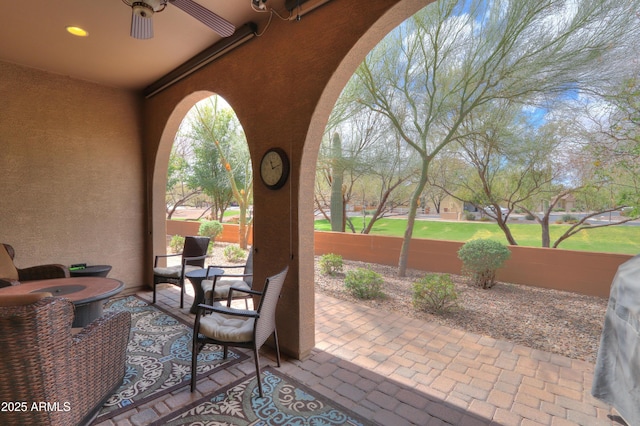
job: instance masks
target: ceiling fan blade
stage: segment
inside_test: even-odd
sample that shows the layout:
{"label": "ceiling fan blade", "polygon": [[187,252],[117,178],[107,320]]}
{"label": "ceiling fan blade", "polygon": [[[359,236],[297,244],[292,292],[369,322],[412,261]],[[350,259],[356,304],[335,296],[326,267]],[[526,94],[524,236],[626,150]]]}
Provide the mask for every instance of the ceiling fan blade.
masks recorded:
{"label": "ceiling fan blade", "polygon": [[132,14],[131,29],[130,36],[137,39],[148,39],[153,38],[153,22],[151,17],[144,17],[134,11]]}
{"label": "ceiling fan blade", "polygon": [[228,21],[197,3],[191,0],[169,0],[171,4],[172,4],[206,25],[219,34],[224,37],[230,37],[235,31],[235,26]]}

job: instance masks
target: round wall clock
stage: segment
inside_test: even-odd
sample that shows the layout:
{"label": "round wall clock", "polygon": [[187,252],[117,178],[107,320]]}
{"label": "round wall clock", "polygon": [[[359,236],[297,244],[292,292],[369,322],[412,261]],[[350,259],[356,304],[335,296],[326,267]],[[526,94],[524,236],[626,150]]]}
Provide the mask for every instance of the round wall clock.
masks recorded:
{"label": "round wall clock", "polygon": [[289,174],[289,160],[285,151],[280,148],[271,148],[266,152],[262,158],[260,166],[260,175],[263,182],[269,189],[275,190],[280,188],[285,184]]}

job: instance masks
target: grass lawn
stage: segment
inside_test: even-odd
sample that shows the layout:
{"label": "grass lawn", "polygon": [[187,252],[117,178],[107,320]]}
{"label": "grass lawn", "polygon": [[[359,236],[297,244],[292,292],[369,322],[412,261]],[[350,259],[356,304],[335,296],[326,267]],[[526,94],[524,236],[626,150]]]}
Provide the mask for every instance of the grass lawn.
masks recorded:
{"label": "grass lawn", "polygon": [[[628,254],[634,255],[640,253],[640,226],[613,226],[582,231],[561,243],[559,249]],[[502,231],[495,223],[475,222],[452,222],[417,220],[415,227],[413,237],[440,240],[463,241],[481,238],[493,239],[506,244],[506,239]],[[541,247],[541,227],[535,223],[509,224],[509,228],[520,246]],[[406,226],[406,220],[400,219],[381,219],[376,222],[371,234],[402,237]],[[552,244],[570,225],[552,225],[550,227]],[[327,220],[316,220],[315,225],[315,230],[330,231],[330,225]],[[352,218],[357,232],[362,228],[362,218]]]}

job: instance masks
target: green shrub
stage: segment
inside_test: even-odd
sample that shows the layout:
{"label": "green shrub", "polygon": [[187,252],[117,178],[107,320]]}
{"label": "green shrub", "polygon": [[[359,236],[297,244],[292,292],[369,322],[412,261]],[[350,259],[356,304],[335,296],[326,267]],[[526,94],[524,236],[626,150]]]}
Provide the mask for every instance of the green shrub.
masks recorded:
{"label": "green shrub", "polygon": [[531,221],[535,219],[535,218],[532,214],[528,213],[525,215],[525,219]]}
{"label": "green shrub", "polygon": [[620,209],[620,216],[627,217],[629,217],[638,215],[639,208],[628,207],[624,207]]}
{"label": "green shrub", "polygon": [[477,239],[469,241],[462,246],[458,252],[458,256],[463,264],[463,272],[469,274],[472,280],[473,284],[485,289],[490,288],[495,284],[495,278],[496,272],[510,256],[510,250],[503,244],[494,240],[484,239]]}
{"label": "green shrub", "polygon": [[468,211],[464,213],[464,216],[465,220],[470,221],[475,221],[476,219],[475,213],[469,212]]}
{"label": "green shrub", "polygon": [[343,260],[342,256],[336,254],[328,253],[321,256],[319,260],[319,264],[320,268],[322,274],[327,275],[334,275],[343,271]]}
{"label": "green shrub", "polygon": [[201,223],[199,228],[198,235],[203,236],[209,237],[212,243],[215,242],[215,238],[219,236],[223,232],[223,228],[222,224],[218,221],[205,221]]}
{"label": "green shrub", "polygon": [[449,274],[428,274],[413,284],[413,304],[416,309],[434,312],[445,312],[457,306],[457,300],[458,296],[453,282]]}
{"label": "green shrub", "polygon": [[206,221],[202,222],[199,228],[198,235],[208,237],[210,238],[210,240],[207,251],[208,255],[212,253],[216,237],[217,237],[222,233],[223,229],[223,225],[218,221]]}
{"label": "green shrub", "polygon": [[177,235],[172,236],[172,237],[170,241],[170,248],[173,253],[178,253],[182,251],[183,250],[185,238],[183,236]]}
{"label": "green shrub", "polygon": [[564,214],[562,217],[562,222],[570,224],[574,224],[578,222],[578,218],[570,214]]}
{"label": "green shrub", "polygon": [[246,252],[238,245],[229,245],[223,249],[223,254],[226,260],[232,263],[236,263],[244,261],[246,257]]}
{"label": "green shrub", "polygon": [[381,275],[370,269],[360,268],[346,273],[345,280],[345,287],[355,296],[361,299],[371,299],[380,298],[384,296],[382,289],[383,285],[383,279]]}

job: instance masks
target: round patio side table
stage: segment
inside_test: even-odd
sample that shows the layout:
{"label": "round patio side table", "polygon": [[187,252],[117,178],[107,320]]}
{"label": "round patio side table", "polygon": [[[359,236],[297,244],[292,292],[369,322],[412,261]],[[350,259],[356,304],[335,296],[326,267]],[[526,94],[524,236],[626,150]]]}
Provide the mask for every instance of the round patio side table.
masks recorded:
{"label": "round patio side table", "polygon": [[112,265],[95,265],[91,266],[88,266],[84,268],[80,269],[70,270],[70,276],[73,277],[107,277],[112,268]]}
{"label": "round patio side table", "polygon": [[[198,305],[204,302],[204,292],[202,288],[202,281],[207,278],[207,268],[194,270],[184,274],[190,281],[194,289],[194,295],[195,295],[193,304],[189,311],[193,314],[196,314]],[[215,275],[223,275],[225,270],[218,268],[209,268],[209,273],[208,277],[212,277]]]}

